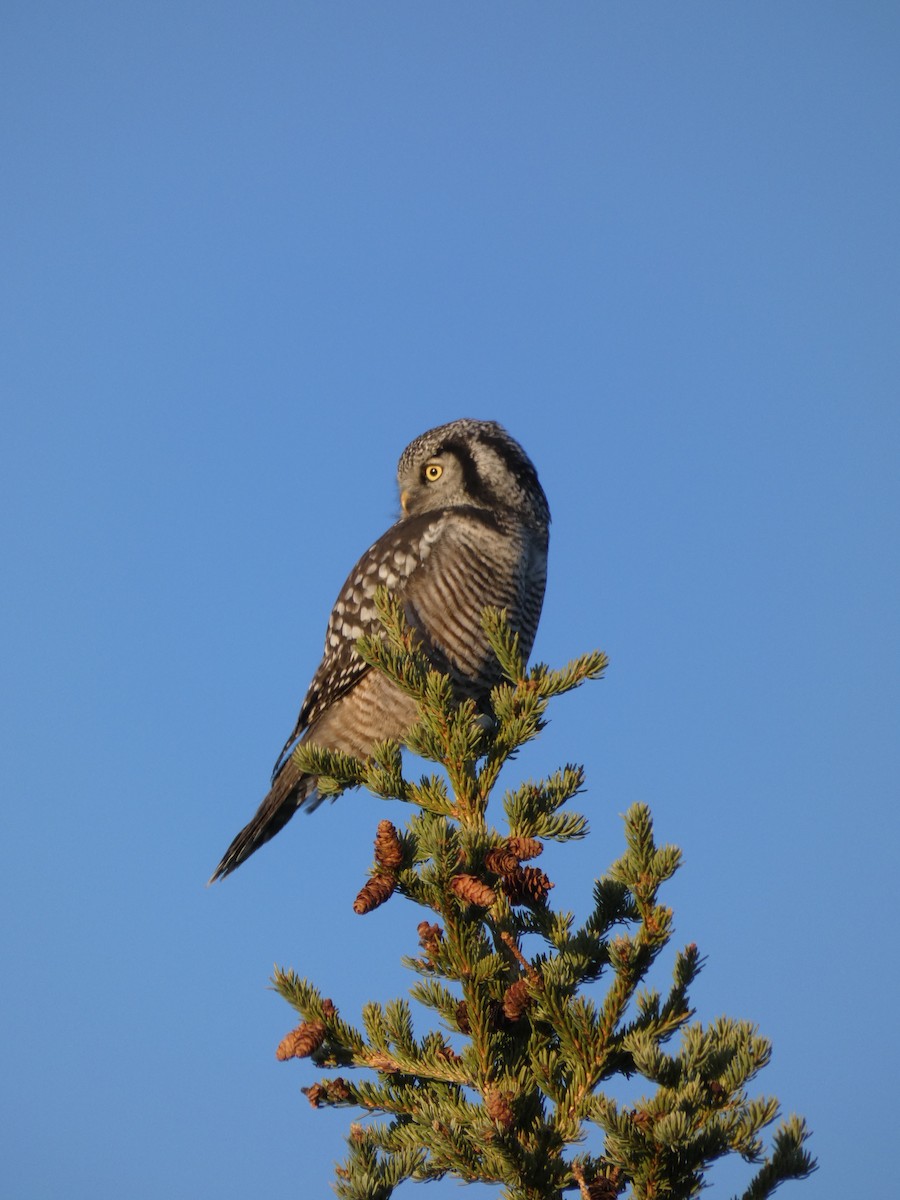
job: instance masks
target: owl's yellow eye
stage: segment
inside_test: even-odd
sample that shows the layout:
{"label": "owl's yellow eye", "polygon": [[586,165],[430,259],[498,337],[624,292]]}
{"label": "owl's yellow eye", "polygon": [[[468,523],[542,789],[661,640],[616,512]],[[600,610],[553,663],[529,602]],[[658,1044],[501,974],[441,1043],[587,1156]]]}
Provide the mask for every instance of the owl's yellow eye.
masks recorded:
{"label": "owl's yellow eye", "polygon": [[443,472],[443,468],[441,464],[434,462],[426,465],[423,472],[426,482],[434,482],[442,476]]}

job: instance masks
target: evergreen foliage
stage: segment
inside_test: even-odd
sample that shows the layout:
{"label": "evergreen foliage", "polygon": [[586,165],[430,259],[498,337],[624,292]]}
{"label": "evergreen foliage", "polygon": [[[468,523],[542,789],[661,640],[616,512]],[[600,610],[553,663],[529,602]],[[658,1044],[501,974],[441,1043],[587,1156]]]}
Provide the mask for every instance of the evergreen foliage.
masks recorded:
{"label": "evergreen foliage", "polygon": [[[581,926],[547,902],[552,882],[532,861],[548,839],[563,843],[587,834],[586,818],[565,808],[584,786],[582,768],[569,765],[543,781],[525,783],[502,797],[507,833],[487,823],[487,806],[503,763],[542,729],[548,700],[604,673],[606,656],[588,653],[557,672],[539,663],[526,673],[517,642],[500,611],[485,612],[485,627],[506,679],[492,693],[493,721],[486,721],[472,702],[454,704],[447,678],[429,669],[395,599],[383,591],[378,601],[386,635],[359,643],[365,658],[420,702],[420,722],[408,737],[409,748],[446,771],[411,782],[402,775],[399,746],[385,742],[367,762],[310,746],[296,750],[301,770],[317,774],[326,795],[357,786],[408,802],[415,810],[402,833],[386,820],[379,825],[372,873],[353,907],[363,915],[397,893],[423,908],[418,953],[404,961],[419,977],[409,994],[438,1017],[443,1027],[417,1038],[408,1001],[365,1004],[361,1029],[348,1024],[317,988],[288,969],[275,972],[274,986],[303,1018],[277,1049],[279,1058],[307,1057],[327,1071],[367,1068],[362,1077],[332,1074],[304,1090],[313,1105],[361,1109],[370,1119],[350,1126],[348,1158],[338,1169],[335,1190],[341,1200],[385,1200],[401,1182],[442,1178],[498,1184],[507,1200],[555,1200],[572,1188],[586,1200],[686,1198],[697,1195],[714,1160],[733,1152],[760,1166],[742,1200],[764,1200],[783,1180],[805,1178],[814,1168],[803,1120],[793,1116],[779,1126],[767,1155],[761,1134],[779,1115],[775,1098],[750,1098],[746,1088],[770,1057],[770,1044],[748,1022],[722,1017],[705,1027],[693,1020],[688,991],[703,962],[694,944],[678,952],[666,994],[644,987],[649,970],[672,936],[672,911],[657,899],[660,888],[680,866],[679,849],[656,844],[649,809],[637,803],[625,815],[626,852],[594,886],[593,909]],[[619,1104],[601,1089],[606,1080],[637,1075],[648,1081],[648,1095],[630,1105]],[[592,1125],[602,1131],[602,1153],[573,1152]]]}

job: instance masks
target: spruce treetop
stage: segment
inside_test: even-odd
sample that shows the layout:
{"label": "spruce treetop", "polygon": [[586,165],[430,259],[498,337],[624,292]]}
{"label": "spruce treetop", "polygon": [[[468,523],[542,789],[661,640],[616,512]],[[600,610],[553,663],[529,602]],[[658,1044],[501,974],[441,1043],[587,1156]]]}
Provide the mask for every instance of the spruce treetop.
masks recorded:
{"label": "spruce treetop", "polygon": [[[722,1017],[706,1027],[694,1020],[688,991],[703,962],[693,943],[676,953],[671,982],[663,993],[645,984],[652,965],[673,936],[673,912],[659,900],[660,889],[681,865],[677,847],[656,845],[649,808],[637,803],[624,815],[626,851],[595,883],[592,910],[581,924],[551,905],[552,881],[536,863],[546,841],[568,842],[588,834],[586,818],[566,807],[584,787],[584,772],[574,764],[503,794],[503,830],[489,820],[489,808],[503,764],[541,731],[550,699],[602,675],[608,662],[599,651],[582,656],[558,671],[538,663],[528,671],[502,611],[486,610],[483,625],[506,679],[492,691],[490,713],[479,712],[473,702],[454,703],[448,678],[429,668],[395,598],[383,590],[377,598],[385,636],[360,639],[362,655],[417,701],[420,716],[406,743],[416,755],[443,768],[414,782],[403,775],[400,746],[383,742],[366,762],[308,745],[295,750],[300,770],[316,775],[323,795],[355,787],[408,803],[413,811],[403,831],[384,819],[378,824],[371,873],[352,905],[363,916],[398,894],[424,910],[416,925],[418,947],[404,962],[419,978],[408,991],[412,999],[435,1014],[440,1026],[417,1037],[408,999],[365,1003],[360,1028],[343,1020],[335,1003],[291,970],[276,970],[273,985],[302,1018],[278,1047],[278,1059],[308,1058],[328,1075],[303,1089],[312,1105],[355,1108],[364,1118],[353,1123],[334,1187],[341,1200],[385,1200],[401,1182],[453,1177],[464,1182],[496,1183],[507,1200],[556,1200],[573,1188],[585,1200],[679,1200],[699,1194],[712,1162],[734,1152],[758,1167],[741,1200],[764,1200],[782,1181],[807,1177],[816,1167],[804,1146],[809,1132],[799,1116],[780,1122],[767,1152],[762,1134],[779,1117],[776,1099],[751,1097],[746,1088],[771,1057],[771,1045],[749,1022]],[[615,1101],[603,1085],[622,1075],[645,1079],[647,1094],[628,1106]],[[592,1128],[603,1133],[599,1152],[579,1150]]]}

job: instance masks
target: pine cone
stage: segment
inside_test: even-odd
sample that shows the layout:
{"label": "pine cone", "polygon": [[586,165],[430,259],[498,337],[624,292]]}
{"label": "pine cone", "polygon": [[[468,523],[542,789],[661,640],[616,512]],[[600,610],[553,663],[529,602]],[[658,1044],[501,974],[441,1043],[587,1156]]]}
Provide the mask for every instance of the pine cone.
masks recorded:
{"label": "pine cone", "polygon": [[537,838],[516,836],[506,839],[506,846],[521,862],[539,856],[543,850],[543,845]]}
{"label": "pine cone", "polygon": [[598,1177],[586,1186],[586,1200],[616,1200],[622,1189],[622,1185],[618,1181],[619,1172],[616,1170],[614,1175]]}
{"label": "pine cone", "polygon": [[420,945],[427,956],[432,959],[439,953],[443,937],[443,932],[440,926],[423,920],[417,927]]}
{"label": "pine cone", "polygon": [[341,1077],[337,1077],[332,1080],[321,1081],[301,1090],[307,1097],[311,1105],[315,1108],[319,1108],[327,1104],[336,1104],[345,1103],[350,1100],[352,1093],[349,1083]]}
{"label": "pine cone", "polygon": [[502,1005],[503,1014],[509,1021],[514,1022],[520,1020],[532,1002],[529,992],[528,981],[524,979],[520,979],[508,987],[504,995]]}
{"label": "pine cone", "polygon": [[549,891],[554,885],[542,870],[532,867],[520,867],[515,874],[503,878],[502,887],[512,905],[524,905],[530,907],[536,907],[544,902]]}
{"label": "pine cone", "polygon": [[284,1037],[277,1048],[275,1057],[280,1061],[285,1061],[292,1058],[300,1058],[308,1056],[317,1051],[324,1041],[326,1032],[324,1023],[317,1021],[303,1023]]}
{"label": "pine cone", "polygon": [[489,908],[496,900],[496,894],[493,889],[473,875],[465,874],[458,874],[451,879],[450,884],[451,889],[461,900],[483,908]]}
{"label": "pine cone", "polygon": [[457,1026],[460,1032],[466,1035],[470,1034],[471,1029],[468,1017],[468,1011],[466,1002],[464,1000],[459,1002],[456,1008],[455,1015]]}
{"label": "pine cone", "polygon": [[396,877],[392,874],[378,874],[371,877],[360,891],[353,904],[353,909],[357,914],[363,915],[370,912],[388,900],[396,888]]}
{"label": "pine cone", "polygon": [[395,871],[403,862],[403,849],[396,829],[390,821],[385,819],[379,823],[374,846],[374,854],[376,862],[388,872]]}
{"label": "pine cone", "polygon": [[441,1046],[437,1049],[436,1053],[437,1057],[451,1063],[461,1062],[461,1056],[456,1053],[446,1042],[442,1042]]}
{"label": "pine cone", "polygon": [[494,847],[485,855],[484,864],[486,869],[496,875],[505,876],[513,874],[519,868],[519,860],[513,851],[505,847]]}
{"label": "pine cone", "polygon": [[509,1094],[498,1089],[490,1088],[485,1093],[485,1107],[491,1119],[503,1129],[508,1130],[513,1124],[516,1119],[510,1102],[511,1098]]}
{"label": "pine cone", "polygon": [[327,1091],[328,1100],[333,1103],[341,1103],[349,1101],[352,1095],[351,1088],[347,1080],[341,1077],[337,1077],[325,1083]]}

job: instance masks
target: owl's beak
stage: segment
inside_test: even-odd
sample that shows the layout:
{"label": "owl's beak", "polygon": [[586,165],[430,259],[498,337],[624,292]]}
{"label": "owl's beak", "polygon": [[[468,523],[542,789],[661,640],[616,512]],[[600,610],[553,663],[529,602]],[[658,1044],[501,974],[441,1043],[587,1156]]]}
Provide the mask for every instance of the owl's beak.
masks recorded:
{"label": "owl's beak", "polygon": [[408,512],[409,490],[403,490],[400,495],[400,501],[402,510],[405,516]]}

